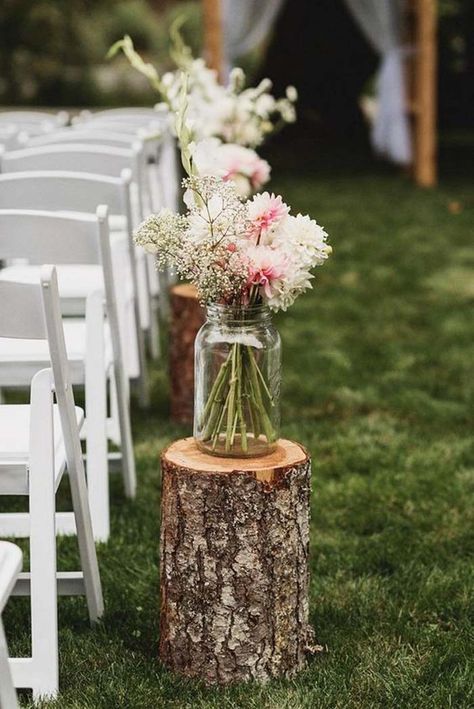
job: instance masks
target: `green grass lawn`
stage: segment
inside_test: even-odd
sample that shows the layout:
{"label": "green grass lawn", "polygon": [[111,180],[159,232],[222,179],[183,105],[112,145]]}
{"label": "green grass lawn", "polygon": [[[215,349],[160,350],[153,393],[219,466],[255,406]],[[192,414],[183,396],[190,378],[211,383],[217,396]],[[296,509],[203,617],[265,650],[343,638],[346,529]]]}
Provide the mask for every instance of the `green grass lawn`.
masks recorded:
{"label": "green grass lawn", "polygon": [[[153,370],[153,407],[146,415],[134,408],[133,419],[139,482],[137,501],[125,501],[119,477],[112,482],[112,541],[99,549],[107,612],[99,628],[89,628],[83,599],[60,599],[60,698],[47,707],[101,709],[174,707],[178,709],[248,707],[267,709],[399,707],[461,708],[474,706],[474,675],[472,627],[474,572],[473,494],[474,282],[474,198],[467,179],[452,175],[436,190],[423,192],[390,170],[363,169],[301,170],[295,156],[276,156],[272,188],[282,193],[295,211],[310,212],[327,228],[335,254],[318,273],[314,289],[276,320],[283,339],[284,381],[282,396],[283,436],[300,440],[313,454],[310,620],[325,651],[309,661],[308,669],[292,680],[217,690],[170,676],[158,663],[158,546],[160,492],[159,453],[170,440],[190,433],[169,423],[166,366]],[[28,650],[28,607],[26,599],[13,599],[6,612],[6,627],[12,654]],[[75,541],[69,538],[59,542],[60,568],[70,568],[76,561]],[[449,204],[460,201],[460,213],[452,214]]]}

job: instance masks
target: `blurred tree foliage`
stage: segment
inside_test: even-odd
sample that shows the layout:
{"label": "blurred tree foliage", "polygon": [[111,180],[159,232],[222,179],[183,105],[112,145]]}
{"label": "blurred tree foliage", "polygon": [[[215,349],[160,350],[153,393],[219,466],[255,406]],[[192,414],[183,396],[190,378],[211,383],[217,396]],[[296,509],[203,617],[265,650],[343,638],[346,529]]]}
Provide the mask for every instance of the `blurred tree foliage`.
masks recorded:
{"label": "blurred tree foliage", "polygon": [[[90,73],[95,54],[88,30],[88,20],[97,2],[86,0],[3,0],[0,9],[0,100],[5,104],[39,103],[47,105],[51,103],[68,104],[78,95],[87,98],[92,87]],[[111,5],[113,0],[100,0],[105,4]]]}
{"label": "blurred tree foliage", "polygon": [[[131,35],[137,48],[148,60],[167,68],[169,46],[168,27],[177,15],[183,14],[187,19],[182,31],[195,56],[199,54],[202,45],[201,0],[0,0],[0,103],[4,105],[110,105],[124,103],[153,103],[154,98],[145,79],[129,68],[125,58],[106,63],[105,55],[109,46],[126,33]],[[279,19],[262,70],[274,80],[277,93],[281,93],[287,84],[295,83],[300,91],[300,106],[310,114],[318,115],[324,124],[339,135],[355,135],[363,129],[357,106],[357,98],[362,88],[374,73],[378,60],[355,24],[342,0],[287,0]],[[474,0],[438,0],[439,16],[439,100],[441,125],[445,127],[465,127],[474,125]],[[241,60],[246,69],[257,75],[261,51]]]}
{"label": "blurred tree foliage", "polygon": [[9,105],[73,106],[110,104],[128,102],[153,103],[154,98],[145,82],[129,68],[127,62],[107,63],[105,57],[108,47],[126,33],[132,36],[137,47],[150,60],[166,65],[168,52],[168,27],[175,15],[184,12],[189,19],[184,31],[188,41],[199,51],[200,34],[200,6],[194,2],[180,3],[158,11],[155,3],[142,0],[0,0],[0,104]]}

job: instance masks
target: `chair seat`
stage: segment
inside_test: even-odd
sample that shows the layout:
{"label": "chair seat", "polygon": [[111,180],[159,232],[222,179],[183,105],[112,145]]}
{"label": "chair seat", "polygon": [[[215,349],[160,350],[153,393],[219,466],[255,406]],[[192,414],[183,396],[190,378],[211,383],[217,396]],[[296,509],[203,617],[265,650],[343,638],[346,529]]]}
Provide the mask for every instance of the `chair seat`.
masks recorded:
{"label": "chair seat", "polygon": [[[56,269],[58,280],[58,286],[61,299],[75,300],[80,298],[81,302],[89,293],[100,290],[104,290],[103,274],[101,266],[95,265],[57,265]],[[0,271],[0,279],[2,280],[29,283],[38,283],[40,278],[41,266],[35,266],[26,264],[8,266]],[[82,302],[81,313],[85,310]]]}
{"label": "chair seat", "polygon": [[[46,341],[28,339],[22,340],[11,338],[1,338],[0,343],[0,387],[12,387],[29,385],[34,373],[50,365],[50,358],[48,345]],[[67,356],[70,367],[70,373],[72,384],[83,384],[85,375],[86,335],[85,319],[73,318],[63,320],[63,324]],[[105,346],[105,365],[108,370],[113,362],[112,346],[109,327],[106,322],[104,330]]]}
{"label": "chair seat", "polygon": [[[31,405],[24,405],[0,405],[0,494],[28,494],[28,480],[30,421]],[[58,486],[66,463],[63,438],[58,408],[55,404],[53,408],[54,424],[54,439],[56,487]],[[81,408],[75,407],[77,426],[81,429],[84,419],[84,413]]]}
{"label": "chair seat", "polygon": [[[100,290],[104,291],[103,271],[101,265],[92,265],[58,264],[56,268],[58,280],[58,287],[61,300],[66,302],[63,311],[69,315],[79,315],[84,313],[84,300],[89,293]],[[122,302],[129,302],[133,297],[133,284],[129,265],[128,238],[126,232],[115,232],[111,237],[111,255],[115,283],[120,284],[121,292],[116,295],[121,296]],[[0,279],[3,280],[30,283],[39,283],[41,266],[30,265],[22,263],[8,266],[0,270]]]}

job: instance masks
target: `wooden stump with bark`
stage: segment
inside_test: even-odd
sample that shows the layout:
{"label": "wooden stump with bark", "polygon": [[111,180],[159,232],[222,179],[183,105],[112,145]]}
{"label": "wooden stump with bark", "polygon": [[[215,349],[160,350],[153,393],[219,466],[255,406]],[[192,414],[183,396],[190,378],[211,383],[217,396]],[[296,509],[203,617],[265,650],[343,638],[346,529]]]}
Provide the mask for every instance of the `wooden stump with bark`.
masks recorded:
{"label": "wooden stump with bark", "polygon": [[215,457],[199,451],[191,437],[174,443],[161,454],[162,474],[160,659],[171,671],[211,683],[225,684],[253,679],[263,682],[273,677],[290,676],[304,667],[306,650],[311,643],[311,631],[308,625],[310,458],[301,445],[281,439],[274,454],[254,459],[228,459]]}
{"label": "wooden stump with bark", "polygon": [[196,289],[191,284],[180,284],[172,287],[170,292],[171,310],[170,335],[170,350],[169,354],[171,390],[170,394],[171,404],[171,417],[173,421],[180,423],[192,423],[193,419],[194,399],[194,343],[197,333],[205,320],[204,311],[198,301]]}

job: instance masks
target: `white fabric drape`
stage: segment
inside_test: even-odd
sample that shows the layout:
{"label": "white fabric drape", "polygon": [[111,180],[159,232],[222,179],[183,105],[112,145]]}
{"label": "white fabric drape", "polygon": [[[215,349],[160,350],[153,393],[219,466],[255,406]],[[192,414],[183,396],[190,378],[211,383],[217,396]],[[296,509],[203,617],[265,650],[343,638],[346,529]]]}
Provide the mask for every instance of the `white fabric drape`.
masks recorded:
{"label": "white fabric drape", "polygon": [[408,164],[412,161],[412,148],[409,122],[406,110],[406,97],[403,66],[403,57],[407,50],[402,45],[402,0],[344,0],[367,38],[381,57],[381,64],[377,80],[378,109],[372,131],[372,142],[375,150],[397,163]]}
{"label": "white fabric drape", "polygon": [[222,15],[224,50],[226,64],[231,67],[236,59],[255,48],[269,33],[285,0],[222,0]]}

